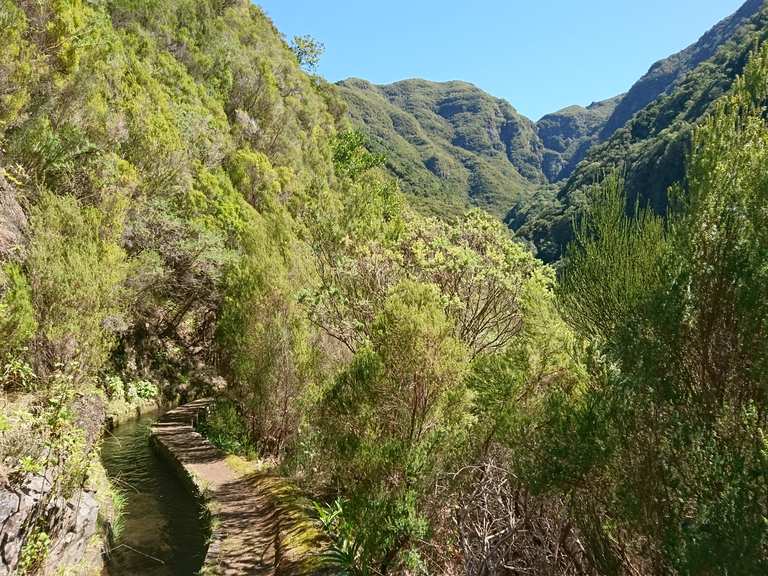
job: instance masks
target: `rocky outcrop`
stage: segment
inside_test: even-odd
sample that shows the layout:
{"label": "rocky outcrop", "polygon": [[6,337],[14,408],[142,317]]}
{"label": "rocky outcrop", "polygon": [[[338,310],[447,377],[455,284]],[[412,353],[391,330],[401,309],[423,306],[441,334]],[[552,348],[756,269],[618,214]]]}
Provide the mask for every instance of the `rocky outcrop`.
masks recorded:
{"label": "rocky outcrop", "polygon": [[[53,464],[54,457],[46,458],[44,453],[38,455],[40,461],[49,461],[44,473],[13,473],[10,480],[0,477],[0,576],[20,575],[22,559],[26,556],[36,569],[36,574],[49,575],[69,574],[86,576],[99,573],[103,570],[101,532],[98,520],[99,508],[95,492],[86,488],[64,489],[65,482],[61,469]],[[70,408],[77,428],[83,432],[83,453],[90,454],[96,449],[104,420],[104,401],[98,395],[79,395],[71,403]],[[29,437],[27,447],[38,445],[44,446],[44,439]],[[39,545],[33,554],[33,542],[37,536]]]}
{"label": "rocky outcrop", "polygon": [[0,576],[9,576],[17,573],[27,538],[37,530],[44,530],[50,541],[39,556],[43,565],[41,573],[45,575],[61,574],[63,569],[68,568],[75,574],[99,574],[102,568],[101,549],[99,538],[98,507],[94,493],[82,490],[69,498],[51,497],[51,476],[29,474],[16,486],[7,486],[0,488]]}

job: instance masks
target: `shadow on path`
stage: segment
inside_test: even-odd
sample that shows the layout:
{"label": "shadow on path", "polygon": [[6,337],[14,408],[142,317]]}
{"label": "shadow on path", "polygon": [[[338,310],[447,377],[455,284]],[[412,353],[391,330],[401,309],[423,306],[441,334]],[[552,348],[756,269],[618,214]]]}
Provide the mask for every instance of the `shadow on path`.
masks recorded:
{"label": "shadow on path", "polygon": [[206,399],[193,402],[168,412],[152,427],[151,435],[160,452],[172,462],[196,492],[204,498],[211,515],[211,539],[202,574],[217,574],[225,576],[248,575],[272,575],[301,576],[322,573],[320,555],[326,546],[321,533],[310,519],[305,498],[285,479],[266,473],[244,473],[233,468],[228,461],[228,457],[193,428],[199,414],[207,409],[213,400]]}

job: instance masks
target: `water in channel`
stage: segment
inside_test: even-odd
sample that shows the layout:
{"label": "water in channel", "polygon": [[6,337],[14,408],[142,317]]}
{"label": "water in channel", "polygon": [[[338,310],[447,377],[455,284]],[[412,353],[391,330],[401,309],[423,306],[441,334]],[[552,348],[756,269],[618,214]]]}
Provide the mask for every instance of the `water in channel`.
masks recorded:
{"label": "water in channel", "polygon": [[102,449],[102,461],[110,478],[126,496],[122,531],[111,552],[109,564],[109,576],[192,576],[201,568],[206,548],[206,524],[202,519],[202,506],[189,493],[169,465],[158,457],[149,441],[149,428],[157,415],[149,415],[123,424],[106,434]]}

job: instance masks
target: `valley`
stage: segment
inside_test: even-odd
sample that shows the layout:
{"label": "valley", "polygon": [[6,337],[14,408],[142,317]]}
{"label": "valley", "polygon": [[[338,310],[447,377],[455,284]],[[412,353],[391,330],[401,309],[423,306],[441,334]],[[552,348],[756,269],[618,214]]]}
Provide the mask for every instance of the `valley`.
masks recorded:
{"label": "valley", "polygon": [[[768,573],[768,2],[749,0],[684,50],[657,62],[622,95],[528,119],[511,104],[461,80],[441,82],[412,78],[380,86],[358,77],[331,83],[318,72],[323,58],[352,58],[304,33],[288,38],[263,8],[247,0],[0,0],[0,490],[0,576],[264,575],[269,576],[749,576]],[[396,13],[398,22],[447,45],[456,43],[434,23],[461,17],[436,5]],[[380,25],[371,4],[324,14],[323,22],[360,45],[354,19],[367,16],[363,32]],[[641,6],[611,3],[611,15],[587,1],[573,17],[583,24],[603,17],[634,26]],[[295,0],[290,13],[308,22],[308,5]],[[402,47],[387,41],[386,56]]]}

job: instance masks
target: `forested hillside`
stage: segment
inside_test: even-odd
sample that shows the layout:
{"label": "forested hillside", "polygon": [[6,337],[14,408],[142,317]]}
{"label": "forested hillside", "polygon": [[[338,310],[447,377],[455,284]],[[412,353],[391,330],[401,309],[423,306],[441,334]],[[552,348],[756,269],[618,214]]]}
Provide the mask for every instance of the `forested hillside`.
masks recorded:
{"label": "forested hillside", "polygon": [[[552,260],[560,257],[566,244],[572,237],[570,222],[575,211],[583,203],[588,187],[617,167],[625,171],[627,192],[631,205],[639,198],[641,204],[649,204],[659,213],[666,212],[668,201],[667,188],[685,177],[684,161],[691,145],[692,129],[704,118],[718,98],[726,92],[743,69],[754,46],[764,41],[768,32],[768,9],[763,2],[749,1],[733,16],[705,35],[699,43],[669,60],[658,63],[645,78],[640,81],[626,97],[644,99],[649,96],[646,89],[663,77],[666,86],[659,96],[637,111],[624,126],[615,130],[607,141],[593,148],[553,199],[542,194],[542,201],[532,208],[525,207],[510,214],[508,220],[521,235],[533,241],[543,259]],[[668,69],[674,73],[659,76],[659,71]]]}
{"label": "forested hillside", "polygon": [[423,80],[407,80],[385,86],[376,86],[364,80],[348,79],[338,84],[353,123],[369,137],[368,145],[373,151],[385,155],[388,171],[399,179],[402,189],[419,209],[439,216],[454,215],[471,206],[480,207],[503,218],[511,206],[526,205],[536,191],[568,176],[596,139],[622,96],[586,107],[573,106],[546,116],[536,123],[519,114],[508,102],[494,97],[465,82],[436,83]]}
{"label": "forested hillside", "polygon": [[[466,83],[409,82],[379,88],[356,79],[334,87],[313,73],[321,47],[308,36],[287,41],[258,7],[245,0],[96,1],[70,0],[0,0],[0,444],[0,574],[101,574],[101,553],[114,554],[126,516],[148,514],[130,505],[135,486],[106,474],[99,458],[106,413],[128,416],[152,403],[170,405],[208,397],[209,412],[188,434],[199,462],[211,463],[204,441],[216,446],[216,465],[257,485],[267,477],[275,491],[216,493],[232,512],[248,503],[248,516],[211,519],[209,528],[235,524],[247,535],[228,574],[268,574],[301,573],[281,553],[299,547],[316,562],[307,574],[396,575],[748,575],[768,573],[768,403],[767,172],[768,48],[752,42],[765,28],[749,28],[675,84],[673,90],[634,118],[672,119],[663,111],[682,109],[691,144],[678,169],[686,175],[666,220],[648,209],[624,210],[634,200],[633,173],[607,168],[633,159],[634,148],[612,148],[621,131],[586,160],[605,163],[606,179],[590,193],[559,276],[513,236],[500,218],[502,201],[562,215],[566,202],[547,184],[576,160],[616,109],[619,99],[549,115],[536,125]],[[297,531],[286,528],[296,506],[306,517]],[[164,515],[163,531],[186,531]],[[370,135],[353,129],[366,113]]]}
{"label": "forested hillside", "polygon": [[[308,224],[321,216],[331,219],[342,210],[342,184],[334,169],[342,108],[328,86],[302,72],[295,54],[257,7],[245,1],[103,2],[62,1],[24,2],[0,1],[0,346],[0,483],[3,489],[2,569],[11,574],[53,573],[79,557],[65,554],[71,535],[67,517],[50,511],[65,508],[62,497],[75,509],[95,491],[103,526],[119,524],[120,493],[106,485],[98,460],[98,437],[105,411],[127,411],[159,394],[167,399],[203,394],[221,376],[241,370],[252,353],[231,343],[241,339],[281,347],[295,365],[294,383],[312,361],[307,315],[296,312],[299,289],[316,284]],[[42,474],[48,490],[30,492]],[[286,334],[283,339],[269,337],[270,330]],[[26,503],[18,515],[14,502]]]}
{"label": "forested hillside", "polygon": [[[723,20],[686,49],[654,64],[625,94],[587,107],[571,106],[533,122],[515,112],[511,105],[464,83],[435,84],[415,79],[378,87],[354,79],[340,83],[354,123],[370,136],[373,149],[387,154],[389,171],[402,179],[404,192],[419,199],[416,204],[435,214],[454,214],[456,206],[476,205],[502,217],[518,236],[530,242],[545,261],[558,261],[572,235],[571,220],[582,201],[587,188],[620,164],[627,172],[627,192],[632,199],[639,197],[662,213],[666,208],[666,189],[684,176],[684,157],[689,148],[691,130],[718,97],[727,90],[743,67],[750,49],[765,37],[767,13],[764,0],[748,0],[735,14]],[[447,101],[465,100],[464,113],[444,119]],[[493,105],[515,113],[492,113]]]}
{"label": "forested hillside", "polygon": [[726,18],[704,34],[698,41],[678,53],[654,63],[646,74],[634,84],[607,121],[601,133],[601,139],[606,140],[617,130],[623,127],[638,112],[654,101],[670,89],[684,76],[700,64],[714,56],[722,44],[729,41],[735,35],[742,33],[741,28],[745,26],[753,26],[752,19],[763,8],[764,0],[746,0],[736,13]]}
{"label": "forested hillside", "polygon": [[433,553],[418,544],[431,535],[433,484],[484,443],[494,409],[474,402],[472,372],[475,360],[514,350],[526,359],[518,372],[553,371],[572,362],[564,349],[546,357],[539,350],[569,346],[570,336],[555,312],[552,273],[510,238],[497,218],[471,211],[453,225],[414,214],[359,134],[347,130],[337,89],[299,69],[317,55],[311,41],[289,47],[258,8],[245,1],[103,2],[3,2],[0,13],[1,73],[2,290],[0,296],[2,415],[0,422],[2,477],[12,503],[39,477],[44,485],[22,517],[11,504],[2,512],[18,530],[3,536],[3,568],[20,574],[87,568],[63,565],[70,527],[49,508],[96,495],[103,526],[119,524],[123,485],[109,487],[99,470],[98,435],[104,411],[137,405],[158,395],[171,401],[209,394],[221,398],[225,429],[217,431],[218,412],[211,416],[211,436],[226,446],[245,446],[289,475],[324,505],[343,507],[327,529],[334,538],[355,540],[355,554],[342,560],[362,570],[397,571],[424,564]]}
{"label": "forested hillside", "polygon": [[494,98],[468,83],[460,82],[437,83],[420,80],[408,80],[387,86],[375,86],[363,80],[352,79],[339,83],[340,92],[348,106],[351,118],[370,138],[369,144],[375,152],[384,154],[389,171],[399,179],[402,188],[418,206],[436,215],[457,214],[471,206],[479,206],[502,218],[507,207],[528,196],[533,184],[543,184],[546,180],[541,168],[542,148],[537,136],[535,125],[503,100]]}
{"label": "forested hillside", "polygon": [[536,130],[545,150],[542,160],[542,170],[549,181],[554,183],[562,180],[571,174],[587,153],[591,146],[598,142],[607,120],[624,98],[623,94],[611,99],[593,103],[585,108],[580,106],[570,106],[557,112],[545,115],[536,124]]}

